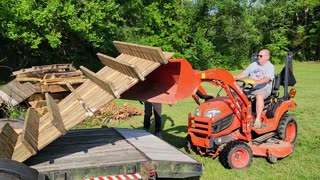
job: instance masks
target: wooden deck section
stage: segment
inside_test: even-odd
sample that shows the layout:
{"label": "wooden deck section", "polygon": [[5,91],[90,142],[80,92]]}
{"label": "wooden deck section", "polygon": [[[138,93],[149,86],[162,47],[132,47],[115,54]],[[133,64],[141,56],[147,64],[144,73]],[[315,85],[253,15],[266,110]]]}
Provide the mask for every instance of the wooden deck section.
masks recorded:
{"label": "wooden deck section", "polygon": [[144,163],[151,162],[154,166],[159,176],[166,177],[170,176],[166,173],[172,169],[179,169],[180,166],[189,166],[188,171],[182,169],[180,173],[185,173],[194,176],[200,176],[202,172],[202,164],[186,155],[174,147],[155,136],[143,130],[104,128],[98,128],[96,129],[85,129],[69,131],[66,135],[62,136],[29,159],[25,163],[50,177],[61,172],[66,173],[67,177],[73,177],[73,179],[77,179],[94,177],[106,175],[122,174],[126,174],[135,169],[136,172],[140,172]]}
{"label": "wooden deck section", "polygon": [[[81,68],[90,80],[86,81],[76,89],[72,89],[72,93],[57,104],[48,95],[46,103],[49,107],[48,112],[41,117],[38,123],[37,142],[37,150],[41,150],[75,126],[88,117],[91,116],[110,101],[121,96],[121,94],[140,81],[162,64],[166,64],[173,54],[173,53],[162,52],[160,48],[156,47],[142,46],[140,45],[115,41],[114,44],[121,54],[117,58],[112,58],[100,53],[96,54],[106,66],[96,73],[92,72],[84,67]],[[13,156],[13,159],[20,162],[24,161],[36,153],[37,152],[31,152],[29,146],[19,146],[19,148],[14,148],[19,152],[14,152],[15,156]],[[37,68],[16,73],[23,73],[26,71],[37,70]],[[14,85],[11,89],[20,89]],[[28,129],[23,129],[23,131],[28,131]],[[57,69],[61,67],[53,67]]]}
{"label": "wooden deck section", "polygon": [[0,98],[3,102],[8,104],[11,106],[15,106],[20,103],[27,99],[29,97],[36,92],[32,84],[28,82],[22,84],[15,80],[13,80],[4,86],[0,88]]}
{"label": "wooden deck section", "polygon": [[0,124],[0,149],[1,155],[0,153],[0,158],[6,158],[11,159],[12,157],[13,151],[18,138],[18,135],[14,130],[9,124],[10,123],[2,123],[4,124]]}

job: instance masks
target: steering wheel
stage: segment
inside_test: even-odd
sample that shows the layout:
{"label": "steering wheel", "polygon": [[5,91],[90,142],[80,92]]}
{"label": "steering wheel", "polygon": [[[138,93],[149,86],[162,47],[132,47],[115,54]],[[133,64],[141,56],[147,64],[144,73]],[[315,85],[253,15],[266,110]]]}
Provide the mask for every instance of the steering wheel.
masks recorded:
{"label": "steering wheel", "polygon": [[236,82],[238,83],[242,83],[241,88],[244,90],[249,90],[253,88],[254,86],[255,85],[251,82],[239,79],[237,79]]}

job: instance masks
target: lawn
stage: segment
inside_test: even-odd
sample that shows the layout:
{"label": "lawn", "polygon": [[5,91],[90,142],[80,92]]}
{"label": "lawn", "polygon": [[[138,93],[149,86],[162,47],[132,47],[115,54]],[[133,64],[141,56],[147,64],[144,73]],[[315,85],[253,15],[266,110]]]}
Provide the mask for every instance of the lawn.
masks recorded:
{"label": "lawn", "polygon": [[[319,106],[320,98],[319,94],[320,84],[320,63],[313,62],[307,63],[300,63],[294,62],[294,72],[297,82],[296,86],[297,94],[294,99],[297,104],[297,110],[290,113],[296,117],[298,125],[298,137],[296,141],[295,152],[289,156],[273,164],[268,163],[265,158],[254,158],[251,166],[243,170],[229,170],[224,168],[217,159],[213,159],[209,157],[201,157],[198,155],[191,156],[200,161],[204,164],[204,169],[203,174],[200,179],[206,180],[217,179],[305,179],[320,179],[320,156],[317,154],[320,153],[320,119]],[[191,98],[190,98],[171,106],[167,105],[163,105],[163,112],[162,116],[163,122],[163,131],[162,135],[164,140],[181,150],[184,151],[184,139],[187,134],[187,116],[188,112],[194,113],[196,105]],[[142,128],[143,120],[143,116],[137,116],[133,118],[120,123],[113,123],[107,125],[111,126],[138,129]],[[126,101],[138,108],[144,109],[138,102],[125,100],[115,100],[120,105]],[[283,66],[277,66],[275,71],[279,72]],[[233,75],[241,71],[234,71]]]}

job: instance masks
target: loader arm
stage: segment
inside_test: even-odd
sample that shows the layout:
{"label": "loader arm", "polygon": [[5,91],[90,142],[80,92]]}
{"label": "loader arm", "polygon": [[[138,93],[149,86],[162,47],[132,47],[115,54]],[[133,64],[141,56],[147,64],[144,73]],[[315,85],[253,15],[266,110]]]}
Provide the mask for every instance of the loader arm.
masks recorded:
{"label": "loader arm", "polygon": [[[221,87],[224,89],[230,99],[232,103],[232,107],[235,115],[240,119],[243,125],[242,126],[242,132],[244,132],[247,139],[251,139],[250,128],[251,128],[250,124],[252,120],[251,103],[247,98],[246,95],[236,82],[232,74],[227,71],[223,69],[211,69],[213,70],[199,71],[195,74],[201,81],[202,82],[208,82],[216,86]],[[201,91],[204,92],[203,88]]]}

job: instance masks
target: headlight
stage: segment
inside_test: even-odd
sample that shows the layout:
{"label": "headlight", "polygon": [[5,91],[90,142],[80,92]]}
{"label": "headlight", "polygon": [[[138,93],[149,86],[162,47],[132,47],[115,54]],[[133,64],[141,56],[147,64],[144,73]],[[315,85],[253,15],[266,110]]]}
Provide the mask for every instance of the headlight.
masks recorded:
{"label": "headlight", "polygon": [[195,116],[200,116],[201,114],[200,108],[198,106],[195,111]]}
{"label": "headlight", "polygon": [[218,109],[212,109],[210,110],[205,113],[205,117],[210,118],[216,117],[216,116],[220,115],[221,111]]}

